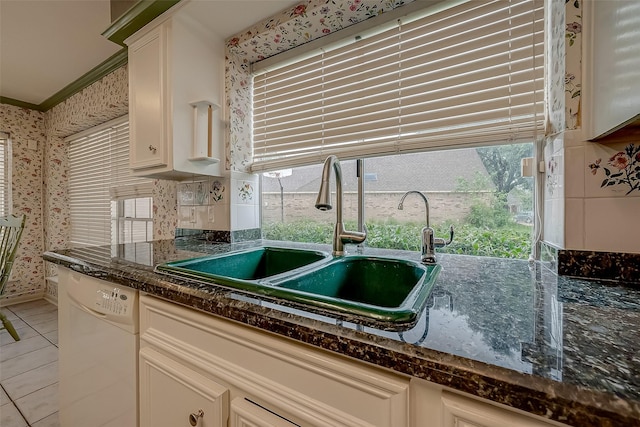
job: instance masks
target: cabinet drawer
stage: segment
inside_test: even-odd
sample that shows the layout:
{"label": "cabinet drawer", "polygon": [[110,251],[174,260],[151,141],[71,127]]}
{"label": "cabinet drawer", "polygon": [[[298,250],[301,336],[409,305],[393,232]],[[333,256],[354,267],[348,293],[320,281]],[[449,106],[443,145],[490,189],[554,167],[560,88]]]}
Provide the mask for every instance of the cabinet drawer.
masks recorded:
{"label": "cabinet drawer", "polygon": [[442,393],[443,423],[443,427],[546,427],[561,426],[561,424],[550,421],[543,421],[536,418],[532,415],[528,415],[513,411],[500,408],[490,404],[467,398],[446,391]]}
{"label": "cabinet drawer", "polygon": [[140,427],[169,427],[194,425],[200,427],[226,427],[228,418],[228,390],[224,387],[148,347],[140,351]]}

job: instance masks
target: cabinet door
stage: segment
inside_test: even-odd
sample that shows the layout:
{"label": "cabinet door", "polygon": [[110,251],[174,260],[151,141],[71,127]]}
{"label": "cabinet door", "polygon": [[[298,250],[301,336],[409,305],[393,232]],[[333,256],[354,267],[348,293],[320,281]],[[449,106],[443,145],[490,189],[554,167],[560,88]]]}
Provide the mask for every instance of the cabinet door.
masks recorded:
{"label": "cabinet door", "polygon": [[443,392],[442,400],[443,408],[443,427],[550,427],[560,425],[555,423],[542,421],[532,416],[509,410],[499,408],[493,405],[470,399],[450,393]]}
{"label": "cabinet door", "polygon": [[167,121],[169,116],[165,114],[167,106],[167,84],[169,69],[167,62],[168,50],[169,24],[165,23],[151,31],[143,37],[130,45],[128,57],[129,65],[130,158],[130,165],[132,169],[167,166],[168,161]]}
{"label": "cabinet door", "polygon": [[274,412],[271,408],[267,409],[246,398],[237,397],[231,403],[230,427],[294,427],[299,425]]}
{"label": "cabinet door", "polygon": [[150,348],[145,348],[140,351],[140,427],[179,427],[183,426],[214,427],[226,427],[228,418],[228,390],[224,387],[196,372]]}

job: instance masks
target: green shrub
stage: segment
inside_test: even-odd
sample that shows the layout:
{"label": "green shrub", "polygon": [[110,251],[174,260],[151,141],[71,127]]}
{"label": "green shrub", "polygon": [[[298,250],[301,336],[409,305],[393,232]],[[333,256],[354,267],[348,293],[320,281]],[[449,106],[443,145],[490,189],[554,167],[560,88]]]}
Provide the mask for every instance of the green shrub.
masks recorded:
{"label": "green shrub", "polygon": [[[485,222],[482,226],[477,226],[470,223],[454,224],[455,234],[453,243],[446,247],[437,249],[437,252],[444,253],[510,258],[527,259],[531,251],[531,227],[517,224],[510,220],[504,226],[488,228]],[[368,247],[416,251],[420,251],[421,241],[421,230],[424,224],[416,223],[399,223],[390,221],[366,223],[368,232],[366,243]],[[313,221],[298,221],[290,223],[272,223],[263,225],[263,235],[265,239],[326,244],[330,244],[333,236],[333,224]],[[449,224],[441,224],[434,227],[436,236],[448,239],[449,233]],[[356,229],[356,224],[347,222],[344,227],[351,230]]]}

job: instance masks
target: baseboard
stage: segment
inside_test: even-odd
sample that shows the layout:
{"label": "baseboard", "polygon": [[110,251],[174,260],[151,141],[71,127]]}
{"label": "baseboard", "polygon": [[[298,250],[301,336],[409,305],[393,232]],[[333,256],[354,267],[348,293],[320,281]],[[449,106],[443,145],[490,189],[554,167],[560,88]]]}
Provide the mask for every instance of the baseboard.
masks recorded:
{"label": "baseboard", "polygon": [[39,292],[27,293],[22,294],[18,295],[13,294],[11,295],[5,294],[0,300],[0,307],[5,307],[21,303],[43,299],[45,296],[44,292],[40,291]]}
{"label": "baseboard", "polygon": [[44,297],[45,300],[50,303],[56,306],[58,305],[58,302],[57,297],[53,297],[49,295],[45,294]]}

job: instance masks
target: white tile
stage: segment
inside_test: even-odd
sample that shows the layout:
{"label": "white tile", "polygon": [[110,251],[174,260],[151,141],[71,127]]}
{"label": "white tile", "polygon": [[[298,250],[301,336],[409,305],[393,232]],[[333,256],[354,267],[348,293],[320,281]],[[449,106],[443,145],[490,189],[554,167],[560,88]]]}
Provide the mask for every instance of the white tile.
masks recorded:
{"label": "white tile", "polygon": [[33,328],[41,334],[49,333],[58,330],[58,323],[57,319],[45,323],[35,324],[37,325],[32,325]]}
{"label": "white tile", "polygon": [[208,181],[206,182],[199,181],[194,183],[194,204],[199,206],[208,205],[209,203],[209,188]]}
{"label": "white tile", "polygon": [[560,199],[564,197],[564,157],[563,153],[556,153],[549,157],[545,157],[545,169],[544,182],[545,200],[556,199]]}
{"label": "white tile", "polygon": [[26,316],[21,316],[22,320],[31,326],[54,321],[57,321],[58,317],[57,309],[54,311],[46,312],[42,313],[34,314]]}
{"label": "white tile", "polygon": [[20,318],[24,319],[35,315],[52,312],[57,312],[57,306],[48,302],[49,301],[41,300],[45,302],[39,302],[36,304],[33,302],[27,306],[18,305],[12,306],[14,308],[15,312],[19,314]]}
{"label": "white tile", "polygon": [[568,129],[563,132],[563,140],[565,148],[571,147],[582,146],[586,143],[589,143],[586,138],[582,129],[570,130]]}
{"label": "white tile", "polygon": [[58,383],[56,383],[36,391],[15,401],[16,405],[30,424],[33,424],[57,412],[58,412]]}
{"label": "white tile", "polygon": [[4,314],[7,319],[12,320],[18,319],[18,317],[15,313],[11,311],[9,307],[3,307],[0,311]]}
{"label": "white tile", "polygon": [[547,219],[544,223],[544,240],[559,247],[564,247],[564,199],[549,199],[544,201],[544,217]]}
{"label": "white tile", "polygon": [[5,389],[0,388],[0,406],[3,406],[11,402],[8,396],[4,390]]}
{"label": "white tile", "polygon": [[21,356],[28,353],[45,347],[52,344],[48,340],[39,335],[28,338],[24,338],[19,341],[3,345],[0,354],[0,361],[4,361],[16,357]]}
{"label": "white tile", "polygon": [[[640,190],[635,190],[629,194],[631,187],[628,182],[623,182],[626,177],[625,170],[619,168],[623,163],[615,160],[620,159],[628,164],[629,160],[624,151],[627,144],[623,143],[605,144],[590,143],[585,146],[585,196],[590,198],[597,197],[640,197]],[[620,177],[611,178],[612,175],[616,175],[622,173]],[[632,177],[631,183],[638,183]],[[615,155],[621,153],[620,158]]]}
{"label": "white tile", "polygon": [[193,205],[195,198],[194,187],[194,183],[185,183],[177,185],[177,198],[179,206],[184,206]]}
{"label": "white tile", "polygon": [[586,199],[584,208],[585,214],[585,249],[597,251],[620,252],[640,253],[640,227],[635,226],[640,210],[640,197],[631,197],[625,198],[615,197],[613,198],[598,198]]}
{"label": "white tile", "polygon": [[44,338],[45,338],[50,342],[55,345],[58,345],[59,339],[58,330],[43,334]]}
{"label": "white tile", "polygon": [[4,381],[5,380],[28,371],[50,363],[56,361],[58,356],[58,348],[50,344],[49,346],[36,350],[18,357],[13,358],[2,362],[2,369],[0,372],[0,380]]}
{"label": "white tile", "polygon": [[17,304],[15,304],[8,307],[16,314],[25,313],[31,311],[35,308],[48,307],[53,305],[47,301],[43,299],[35,300]]}
{"label": "white tile", "polygon": [[16,400],[34,392],[58,382],[58,362],[56,361],[31,370],[3,381],[2,385],[12,400]]}
{"label": "white tile", "polygon": [[221,203],[229,204],[229,179],[216,177],[209,181],[209,205],[218,204],[223,204]]}
{"label": "white tile", "polygon": [[33,424],[32,423],[32,427],[60,427],[59,420],[59,414],[60,413],[56,412],[55,413],[50,415],[43,419]]}
{"label": "white tile", "polygon": [[[13,326],[15,330],[23,328],[30,326],[28,324],[21,319],[17,317],[12,319],[7,319]],[[6,330],[3,330],[3,332],[6,332]]]}
{"label": "white tile", "polygon": [[230,206],[227,204],[216,204],[208,208],[213,209],[213,215],[212,219],[215,221],[209,223],[213,230],[230,230],[231,225],[230,216]]}
{"label": "white tile", "polygon": [[579,146],[577,147],[571,147],[566,149],[564,158],[565,172],[564,178],[565,188],[565,198],[571,198],[584,197],[585,191],[584,189],[585,177],[588,168],[585,162],[584,151],[584,147]]}
{"label": "white tile", "polygon": [[250,229],[259,227],[258,218],[256,212],[259,206],[253,205],[247,205],[240,204],[233,206],[232,221],[232,230],[239,230]]}
{"label": "white tile", "polygon": [[[16,332],[17,332],[21,340],[37,336],[40,334],[29,326],[25,326],[20,328],[16,328]],[[0,345],[4,346],[4,345],[15,342],[7,330],[3,330],[0,334]]]}
{"label": "white tile", "polygon": [[230,204],[257,204],[259,199],[259,189],[257,181],[253,180],[231,179],[231,197]]}
{"label": "white tile", "polygon": [[28,425],[17,409],[11,402],[0,407],[0,426],[5,427],[28,427]]}
{"label": "white tile", "polygon": [[584,235],[585,231],[584,222],[584,198],[567,198],[565,201],[565,249],[571,249],[580,250],[584,249]]}

